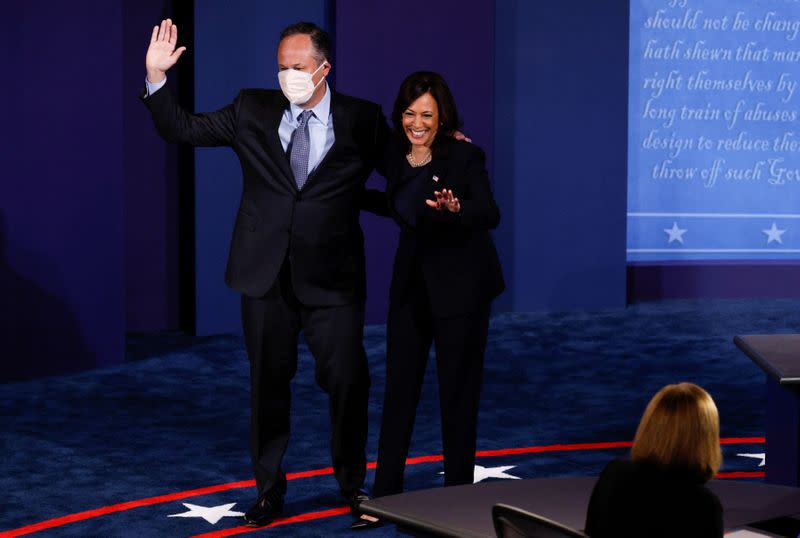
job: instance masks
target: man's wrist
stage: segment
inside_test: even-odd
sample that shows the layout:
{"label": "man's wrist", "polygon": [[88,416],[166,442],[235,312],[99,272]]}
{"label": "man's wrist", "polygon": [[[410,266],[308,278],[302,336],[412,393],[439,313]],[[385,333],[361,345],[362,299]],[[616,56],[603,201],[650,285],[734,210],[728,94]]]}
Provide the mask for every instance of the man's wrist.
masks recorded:
{"label": "man's wrist", "polygon": [[157,84],[163,81],[166,77],[165,72],[156,70],[147,70],[147,81],[153,84]]}
{"label": "man's wrist", "polygon": [[161,89],[166,83],[166,76],[159,82],[155,83],[151,82],[146,76],[145,82],[145,86],[146,90],[144,96],[145,98],[150,96],[154,93]]}

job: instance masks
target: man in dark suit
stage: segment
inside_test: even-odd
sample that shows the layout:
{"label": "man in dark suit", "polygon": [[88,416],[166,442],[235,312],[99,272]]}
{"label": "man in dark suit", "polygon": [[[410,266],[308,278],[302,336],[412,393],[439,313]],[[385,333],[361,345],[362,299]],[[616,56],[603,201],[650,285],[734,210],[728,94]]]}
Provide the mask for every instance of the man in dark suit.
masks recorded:
{"label": "man in dark suit", "polygon": [[283,30],[277,54],[281,90],[242,90],[230,106],[205,114],[191,114],[182,109],[164,84],[167,70],[174,65],[186,47],[176,48],[178,30],[169,19],[154,28],[146,59],[148,92],[144,98],[159,134],[168,141],[201,146],[229,146],[238,154],[243,172],[243,191],[233,233],[225,281],[242,294],[242,319],[251,377],[251,455],[259,496],[244,518],[253,526],[266,525],[282,513],[287,478],[280,464],[288,444],[290,416],[290,381],[296,372],[298,335],[301,330],[316,361],[316,381],[329,396],[333,469],[341,491],[355,513],[365,495],[361,489],[365,478],[369,378],[363,340],[365,281],[363,237],[358,218],[365,180],[378,163],[389,129],[378,105],[331,91],[325,79],[331,69],[329,35],[312,23],[297,23]]}

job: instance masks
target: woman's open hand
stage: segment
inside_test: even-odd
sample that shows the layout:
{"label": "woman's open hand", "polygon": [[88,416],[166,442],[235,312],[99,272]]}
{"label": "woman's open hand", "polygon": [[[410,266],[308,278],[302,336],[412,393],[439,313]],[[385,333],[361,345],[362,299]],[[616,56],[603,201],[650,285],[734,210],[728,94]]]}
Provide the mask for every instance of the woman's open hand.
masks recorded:
{"label": "woman's open hand", "polygon": [[461,209],[459,200],[454,194],[452,190],[444,189],[441,191],[434,191],[435,200],[426,200],[427,205],[439,211],[447,210],[453,213],[458,213]]}

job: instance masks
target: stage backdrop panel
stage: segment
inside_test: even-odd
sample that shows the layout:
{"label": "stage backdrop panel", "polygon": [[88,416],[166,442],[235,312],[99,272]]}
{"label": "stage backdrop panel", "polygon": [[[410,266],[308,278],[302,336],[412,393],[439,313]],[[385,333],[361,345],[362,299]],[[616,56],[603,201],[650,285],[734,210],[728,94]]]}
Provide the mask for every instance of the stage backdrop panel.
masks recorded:
{"label": "stage backdrop panel", "polygon": [[[495,46],[495,191],[504,216],[496,236],[510,289],[498,306],[511,311],[619,306],[625,303],[625,245],[627,105],[628,2],[556,1],[501,1],[496,3]],[[490,76],[475,69],[473,77]]]}
{"label": "stage backdrop panel", "polygon": [[[180,61],[195,61],[195,111],[216,110],[230,103],[242,88],[278,88],[276,55],[279,33],[286,26],[299,20],[308,20],[330,30],[327,20],[328,2],[321,0],[306,0],[287,2],[267,2],[260,0],[231,0],[225,3],[214,0],[195,0],[195,42]],[[195,209],[196,333],[200,335],[241,331],[239,294],[226,287],[224,277],[230,239],[242,188],[241,169],[237,158],[229,148],[202,148],[195,152]],[[180,240],[193,240],[185,237]]]}
{"label": "stage backdrop panel", "polygon": [[0,370],[0,382],[65,373],[93,367],[117,364],[124,360],[124,329],[122,121],[123,99],[122,11],[120,2],[14,0],[0,4],[2,44],[0,52],[5,75],[2,85],[4,97],[0,193]]}
{"label": "stage backdrop panel", "polygon": [[[409,74],[420,69],[439,72],[449,84],[464,123],[463,130],[473,141],[487,152],[491,172],[493,150],[492,121],[493,99],[492,95],[494,2],[490,1],[473,2],[467,7],[462,0],[443,0],[425,4],[424,9],[409,13],[407,1],[338,0],[336,4],[336,46],[334,68],[338,91],[380,103],[388,119],[401,82]],[[397,235],[396,225],[390,220],[363,212],[361,222],[364,230],[367,262],[368,294],[366,316],[368,323],[384,323],[386,319],[389,285]],[[386,181],[375,173],[368,183],[370,187],[384,190]],[[469,293],[471,290],[454,290],[455,293]]]}
{"label": "stage backdrop panel", "polygon": [[632,261],[675,260],[793,260],[800,257],[800,139],[798,103],[800,99],[800,4],[796,2],[755,2],[751,0],[636,0],[631,3],[630,48],[628,259]]}
{"label": "stage backdrop panel", "polygon": [[[164,143],[153,126],[150,114],[138,97],[144,85],[145,71],[144,61],[152,28],[164,17],[176,17],[172,4],[182,0],[138,0],[122,3],[123,73],[123,134],[125,306],[127,331],[144,331],[175,330],[178,326],[178,199],[177,161],[178,147]],[[171,85],[177,78],[176,73],[170,73]]]}

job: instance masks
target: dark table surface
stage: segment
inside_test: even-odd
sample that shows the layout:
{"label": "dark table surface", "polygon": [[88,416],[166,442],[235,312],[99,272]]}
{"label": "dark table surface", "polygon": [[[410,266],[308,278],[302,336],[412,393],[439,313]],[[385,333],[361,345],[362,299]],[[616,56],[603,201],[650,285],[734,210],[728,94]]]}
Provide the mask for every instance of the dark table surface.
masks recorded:
{"label": "dark table surface", "polygon": [[[440,535],[473,538],[495,536],[491,515],[491,507],[497,503],[506,503],[544,516],[577,529],[583,529],[589,498],[597,477],[568,477],[519,480],[496,481],[468,486],[428,489],[374,499],[361,504],[365,512],[414,529]],[[708,487],[717,494],[724,508],[725,529],[730,530],[743,527],[750,523],[800,513],[800,489],[752,482],[742,482],[727,480],[711,480]]]}
{"label": "dark table surface", "polygon": [[780,384],[800,384],[800,334],[780,334],[776,335],[738,335],[734,337],[734,342],[743,352],[769,375],[777,379]]}

